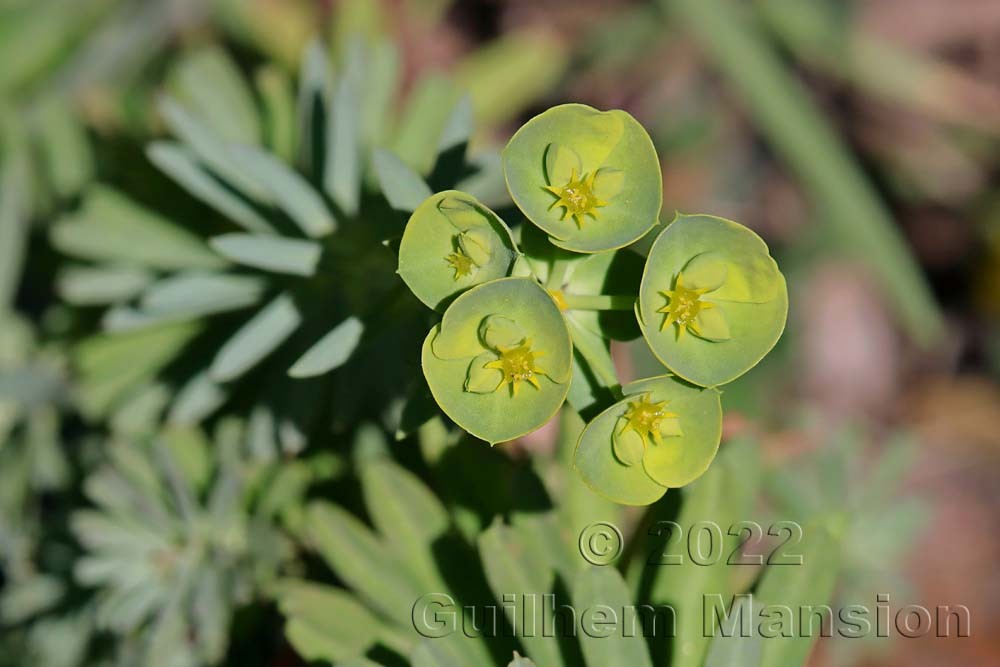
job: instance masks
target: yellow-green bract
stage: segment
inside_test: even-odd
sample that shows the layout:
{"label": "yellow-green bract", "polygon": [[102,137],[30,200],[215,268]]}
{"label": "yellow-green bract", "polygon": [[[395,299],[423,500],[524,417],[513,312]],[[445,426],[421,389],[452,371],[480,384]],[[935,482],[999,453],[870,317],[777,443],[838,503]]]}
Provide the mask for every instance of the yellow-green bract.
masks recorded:
{"label": "yellow-green bract", "polygon": [[596,492],[616,502],[629,505],[646,505],[656,501],[670,488],[681,487],[693,481],[706,471],[716,454],[720,443],[722,414],[719,393],[712,389],[697,387],[669,375],[636,381],[622,388],[626,397],[598,415],[587,425],[578,442],[574,463],[585,482]]}
{"label": "yellow-green bract", "polygon": [[662,201],[662,177],[656,152],[646,130],[631,116],[620,109],[602,112],[582,104],[567,104],[552,108],[531,119],[515,133],[502,153],[504,171],[511,197],[525,216],[549,235],[553,244],[572,251],[590,253],[623,247],[640,238],[657,223]]}
{"label": "yellow-green bract", "polygon": [[644,337],[657,358],[679,377],[701,386],[716,386],[732,381],[757,364],[773,347],[783,332],[787,316],[788,300],[785,280],[762,239],[749,229],[732,221],[705,215],[679,215],[655,240],[648,256],[640,288],[637,314]]}
{"label": "yellow-green bract", "polygon": [[414,294],[429,307],[440,310],[452,299],[469,287],[510,275],[518,254],[509,229],[496,215],[472,196],[459,191],[444,191],[428,198],[414,211],[407,224],[400,244],[398,272]]}
{"label": "yellow-green bract", "polygon": [[562,315],[552,298],[532,279],[515,277],[495,280],[472,288],[455,299],[444,313],[441,323],[428,334],[422,349],[423,372],[436,402],[453,421],[470,433],[491,443],[506,441],[533,431],[549,420],[564,402],[568,391],[571,370],[572,342]]}

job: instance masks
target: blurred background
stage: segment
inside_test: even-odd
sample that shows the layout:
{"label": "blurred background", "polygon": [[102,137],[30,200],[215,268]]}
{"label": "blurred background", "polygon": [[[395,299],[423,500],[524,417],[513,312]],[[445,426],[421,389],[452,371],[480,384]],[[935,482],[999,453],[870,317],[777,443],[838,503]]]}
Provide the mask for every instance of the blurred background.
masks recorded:
{"label": "blurred background", "polygon": [[[86,184],[97,180],[140,193],[144,201],[165,200],[171,191],[148,179],[142,145],[165,131],[154,102],[178,56],[207,45],[221,45],[247,73],[268,62],[279,72],[297,73],[306,44],[318,30],[360,30],[392,37],[402,57],[398,101],[419,89],[429,73],[442,72],[470,93],[475,121],[474,147],[495,150],[530,115],[567,100],[629,111],[648,129],[663,161],[665,220],[675,211],[712,213],[742,222],[764,236],[789,280],[791,311],[785,338],[762,365],[725,389],[726,435],[752,434],[762,442],[768,471],[766,507],[783,519],[825,494],[840,495],[856,515],[838,602],[873,606],[876,593],[892,593],[894,604],[965,605],[971,610],[972,637],[866,641],[822,640],[810,665],[995,665],[1000,658],[1000,334],[1000,3],[995,0],[496,0],[492,1],[396,0],[345,2],[294,0],[0,0],[0,112],[4,156],[25,145],[26,167],[4,169],[0,219],[30,219],[22,230],[0,226],[0,298],[57,343],[36,349],[7,334],[0,344],[0,365],[15,367],[28,356],[71,376],[59,350],[80,325],[68,321],[56,277],[61,254],[49,246],[46,222],[75,207]],[[0,468],[42,471],[41,488],[60,488],[77,463],[60,475],[36,449],[29,458],[10,446],[0,451]],[[60,508],[15,503],[15,474],[0,472],[7,522],[48,521]],[[615,348],[623,380],[661,372],[640,343]],[[7,383],[1,434],[18,422],[9,396],[26,390]],[[526,437],[521,449],[546,449],[553,436],[551,428]],[[45,434],[45,417],[30,428]]]}

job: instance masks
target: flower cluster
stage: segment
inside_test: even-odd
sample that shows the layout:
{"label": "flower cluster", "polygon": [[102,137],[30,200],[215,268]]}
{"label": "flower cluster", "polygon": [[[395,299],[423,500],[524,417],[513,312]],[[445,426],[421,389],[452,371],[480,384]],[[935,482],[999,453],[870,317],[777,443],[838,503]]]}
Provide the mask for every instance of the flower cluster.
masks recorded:
{"label": "flower cluster", "polygon": [[[788,309],[785,281],[761,238],[737,223],[706,215],[679,215],[669,225],[659,225],[663,182],[655,149],[643,126],[622,110],[602,112],[576,103],[553,108],[528,121],[512,138],[501,155],[509,194],[528,223],[512,228],[472,196],[454,190],[434,194],[417,207],[407,225],[399,250],[399,274],[418,298],[443,316],[425,339],[422,368],[435,401],[449,417],[468,432],[492,443],[513,439],[543,426],[565,402],[590,419],[579,440],[574,465],[593,490],[623,504],[649,504],[671,488],[686,485],[704,473],[714,458],[721,438],[722,414],[718,386],[739,377],[762,359],[782,335]],[[609,340],[642,337],[670,373],[621,386],[610,355]],[[644,259],[632,244],[659,226],[660,230]]]}

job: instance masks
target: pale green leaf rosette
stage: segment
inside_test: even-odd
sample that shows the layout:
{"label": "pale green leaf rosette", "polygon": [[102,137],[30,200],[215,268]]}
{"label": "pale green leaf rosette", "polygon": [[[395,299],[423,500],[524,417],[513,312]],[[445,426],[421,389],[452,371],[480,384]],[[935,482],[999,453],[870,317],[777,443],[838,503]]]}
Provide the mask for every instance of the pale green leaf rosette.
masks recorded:
{"label": "pale green leaf rosette", "polygon": [[442,322],[427,335],[422,350],[423,371],[435,400],[454,422],[470,433],[491,443],[503,442],[526,434],[542,426],[555,414],[566,398],[571,372],[572,343],[563,317],[552,298],[530,278],[504,278],[474,287],[456,298],[444,313]]}
{"label": "pale green leaf rosette", "polygon": [[472,196],[458,191],[444,191],[428,198],[414,211],[407,224],[400,244],[398,272],[415,295],[430,308],[441,310],[453,298],[470,287],[510,275],[518,253],[509,229],[496,215]]}
{"label": "pale green leaf rosette", "polygon": [[774,346],[784,330],[789,305],[785,280],[762,239],[749,229],[735,222],[707,215],[679,215],[656,239],[649,253],[642,279],[637,314],[644,337],[658,359],[679,377],[701,386],[717,386],[734,380],[757,364]]}
{"label": "pale green leaf rosette", "polygon": [[618,503],[629,505],[648,505],[660,498],[668,488],[677,488],[692,482],[705,472],[717,453],[721,437],[722,412],[719,393],[715,390],[693,386],[673,376],[668,375],[638,381],[624,387],[625,398],[598,415],[587,426],[581,435],[575,454],[575,467],[586,483],[596,492]]}
{"label": "pale green leaf rosette", "polygon": [[657,155],[647,132],[630,114],[620,110],[602,112],[582,104],[567,104],[552,108],[531,119],[515,133],[502,153],[504,171],[511,197],[528,219],[547,233],[555,245],[572,251],[590,253],[623,247],[640,238],[657,223],[662,201],[662,178]]}

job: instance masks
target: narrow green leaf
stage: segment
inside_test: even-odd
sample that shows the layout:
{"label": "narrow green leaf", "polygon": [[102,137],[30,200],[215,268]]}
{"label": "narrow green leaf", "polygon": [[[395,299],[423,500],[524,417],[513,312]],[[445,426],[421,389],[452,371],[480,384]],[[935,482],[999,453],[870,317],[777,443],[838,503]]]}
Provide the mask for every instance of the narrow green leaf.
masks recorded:
{"label": "narrow green leaf", "polygon": [[59,272],[56,281],[56,289],[60,297],[68,303],[79,306],[102,305],[124,301],[135,296],[148,286],[153,279],[153,274],[140,268],[125,266],[103,266],[94,268],[85,266],[71,265]]}
{"label": "narrow green leaf", "polygon": [[536,667],[534,662],[529,659],[529,658],[521,656],[520,654],[515,651],[512,661],[508,663],[507,667]]}
{"label": "narrow green leaf", "polygon": [[[573,468],[573,461],[577,445],[585,423],[576,410],[566,408],[560,413],[558,443],[558,469],[562,479],[562,486],[559,493],[553,494],[558,504],[559,523],[574,540],[573,547],[579,550],[578,537],[584,529],[596,522],[605,522],[614,525],[622,525],[624,514],[624,507],[601,496],[588,487],[581,477]],[[587,563],[576,552],[576,560],[582,567]]]}
{"label": "narrow green leaf", "polygon": [[77,193],[93,178],[94,160],[80,115],[74,111],[69,101],[60,96],[48,96],[38,113],[39,142],[50,183],[55,195],[60,199],[64,199]]}
{"label": "narrow green leaf", "polygon": [[527,29],[509,32],[473,52],[458,64],[455,75],[458,85],[470,93],[477,122],[491,127],[501,125],[517,116],[520,112],[555,88],[569,64],[569,52],[565,45],[550,32]]}
{"label": "narrow green leaf", "polygon": [[267,184],[275,203],[298,225],[307,236],[315,238],[324,236],[336,230],[336,223],[332,214],[327,208],[322,198],[303,177],[273,156],[262,150],[246,146],[235,146],[230,149],[240,162],[244,170],[258,182]]}
{"label": "narrow green leaf", "polygon": [[337,667],[386,667],[384,664],[375,662],[363,657],[357,657],[353,658],[350,658],[346,660],[342,660],[337,663]]}
{"label": "narrow green leaf", "polygon": [[0,311],[9,307],[19,286],[27,241],[29,206],[29,176],[27,163],[16,153],[9,156],[0,163]]}
{"label": "narrow green leaf", "polygon": [[[634,607],[627,586],[618,571],[612,567],[591,567],[580,572],[573,583],[573,601],[576,608],[585,617],[580,620],[584,628],[579,636],[587,667],[653,667],[645,637],[669,637],[673,629],[671,625],[673,619],[666,615],[656,615],[650,610],[647,618],[642,617],[648,612]],[[614,626],[600,623],[611,619],[616,620]],[[589,629],[586,614],[595,614],[591,620]],[[611,615],[603,616],[607,609],[611,609]]]}
{"label": "narrow green leaf", "polygon": [[171,390],[165,385],[158,382],[143,385],[130,392],[126,398],[115,406],[114,410],[108,419],[112,431],[116,434],[132,438],[144,438],[157,431],[161,422],[162,415],[171,398]]}
{"label": "narrow green leaf", "polygon": [[31,617],[43,612],[58,603],[65,591],[65,586],[59,578],[53,576],[35,575],[20,581],[16,580],[7,583],[3,592],[0,596],[0,616],[6,624],[12,625],[27,620]]}
{"label": "narrow green leaf", "polygon": [[269,462],[275,460],[278,455],[278,445],[276,441],[274,418],[272,411],[266,404],[258,403],[251,411],[248,426],[248,446],[251,453],[256,459]]}
{"label": "narrow green leaf", "polygon": [[204,168],[195,153],[181,144],[170,142],[154,142],[147,147],[147,156],[152,163],[195,197],[212,207],[233,222],[252,232],[274,232],[273,228],[251,204],[233,192],[210,172]]}
{"label": "narrow green leaf", "polygon": [[416,646],[410,657],[411,667],[468,667],[467,659],[461,651],[459,642],[454,639],[454,635],[449,635],[443,638],[426,639]]}
{"label": "narrow green leaf", "polygon": [[330,107],[327,135],[327,153],[323,183],[325,191],[341,208],[348,215],[355,215],[359,205],[362,174],[360,135],[361,128],[360,109],[361,93],[365,71],[364,52],[360,38],[355,38],[348,47],[344,67],[337,81]]}
{"label": "narrow green leaf", "polygon": [[218,135],[225,140],[251,144],[259,142],[261,133],[259,120],[253,96],[236,64],[223,49],[210,45],[184,55],[172,74],[169,88],[178,100],[206,121]]}
{"label": "narrow green leaf", "polygon": [[228,573],[214,568],[203,568],[198,572],[196,582],[193,586],[190,617],[190,623],[196,628],[197,654],[205,661],[218,664],[224,658],[229,642],[229,626],[232,614],[228,585]]}
{"label": "narrow green leaf", "polygon": [[38,663],[54,667],[72,667],[85,663],[94,632],[93,619],[84,611],[79,611],[45,617],[32,624],[28,630],[28,640],[33,655],[37,657]]}
{"label": "narrow green leaf", "polygon": [[446,532],[449,524],[447,512],[432,492],[412,473],[384,458],[378,458],[364,465],[361,471],[362,485],[367,509],[375,525],[388,542],[425,588],[444,593],[444,583],[436,568],[433,547],[434,542]]}
{"label": "narrow green leaf", "polygon": [[266,285],[259,277],[197,272],[183,272],[158,281],[146,289],[137,308],[118,306],[107,310],[102,319],[102,325],[106,331],[125,331],[177,321],[189,320],[219,313],[242,309],[255,304],[262,298]]}
{"label": "narrow green leaf", "polygon": [[4,3],[4,29],[0,43],[0,62],[5,63],[0,73],[0,89],[6,97],[8,91],[34,83],[59,62],[63,54],[71,47],[73,40],[78,39],[109,6],[108,0],[62,6],[56,3]]}
{"label": "narrow green leaf", "polygon": [[360,342],[364,327],[361,321],[353,317],[349,317],[337,325],[312,346],[303,356],[298,359],[288,372],[291,377],[300,378],[314,377],[331,371],[343,365],[350,357]]}
{"label": "narrow green leaf", "polygon": [[442,134],[456,102],[461,98],[457,88],[451,80],[441,75],[428,75],[418,81],[404,108],[391,149],[401,160],[419,174],[426,175],[432,168]]}
{"label": "narrow green leaf", "polygon": [[385,547],[364,524],[341,508],[327,503],[314,503],[308,508],[306,524],[309,535],[319,553],[340,578],[373,608],[387,618],[404,627],[412,627],[411,611],[416,600],[426,593],[405,575],[398,562],[391,558]]}
{"label": "narrow green leaf", "polygon": [[118,192],[102,187],[93,187],[88,192],[81,211],[62,220],[52,227],[50,237],[54,246],[63,253],[81,258],[169,270],[192,268],[217,268],[225,266],[225,262],[211,251],[199,238],[135,203]]}
{"label": "narrow green leaf", "polygon": [[[755,631],[746,636],[738,631],[730,636],[725,636],[721,633],[712,640],[705,663],[705,667],[762,667],[762,654],[763,640]],[[733,607],[730,614],[751,614],[749,598],[740,598]]]}
{"label": "narrow green leaf", "polygon": [[273,198],[266,181],[260,181],[255,175],[246,173],[239,156],[233,153],[233,144],[223,139],[208,125],[177,102],[167,96],[159,99],[158,108],[164,121],[173,134],[178,138],[218,177],[240,192],[262,203],[271,203]]}
{"label": "narrow green leaf", "polygon": [[494,210],[510,205],[510,197],[504,177],[502,160],[498,152],[492,151],[485,151],[468,157],[467,161],[473,172],[457,183],[455,188],[473,196]]}
{"label": "narrow green leaf", "polygon": [[194,272],[183,272],[153,283],[144,293],[140,301],[140,307],[147,312],[163,315],[194,317],[244,308],[256,304],[263,295],[266,283],[258,277],[233,274]]}
{"label": "narrow green leaf", "polygon": [[326,107],[330,94],[332,78],[327,53],[319,40],[313,40],[304,51],[299,79],[299,92],[297,106],[297,113],[299,141],[299,163],[307,173],[317,176],[322,172],[326,149]]}
{"label": "narrow green leaf", "polygon": [[618,396],[612,393],[595,375],[586,361],[578,350],[574,350],[572,361],[572,372],[570,389],[567,395],[567,402],[577,413],[586,418],[591,418],[595,416],[618,400]]}
{"label": "narrow green leaf", "polygon": [[373,153],[373,167],[381,188],[389,203],[395,210],[411,212],[417,208],[422,202],[433,194],[430,188],[422,178],[390,151],[382,149],[376,149]]}
{"label": "narrow green leaf", "polygon": [[305,240],[284,238],[271,235],[257,235],[233,233],[214,237],[208,242],[212,249],[233,262],[278,273],[305,276],[310,276],[314,274],[322,253],[322,248],[319,244]]}
{"label": "narrow green leaf", "polygon": [[[658,533],[662,539],[647,550],[654,562],[636,561],[636,567],[655,568],[655,574],[650,593],[650,601],[655,605],[668,604],[676,610],[677,631],[673,651],[675,667],[701,667],[711,640],[703,630],[705,595],[722,595],[728,604],[734,566],[728,565],[728,558],[738,545],[738,536],[725,535],[721,544],[711,546],[718,559],[714,564],[702,565],[693,562],[686,547],[689,535],[685,532],[678,541],[666,528]],[[745,518],[744,511],[753,501],[760,476],[756,443],[744,440],[727,443],[709,469],[703,476],[683,490],[683,501],[677,522],[686,532],[700,522],[710,522],[726,529]],[[671,558],[679,554],[682,560],[679,564],[672,562]]]}
{"label": "narrow green leaf", "polygon": [[255,84],[263,102],[266,127],[266,145],[280,158],[287,163],[292,163],[295,157],[297,136],[293,84],[287,72],[273,64],[267,64],[258,69],[255,75]]}
{"label": "narrow green leaf", "polygon": [[569,580],[587,563],[580,557],[578,543],[579,533],[573,534],[561,523],[559,515],[554,512],[517,511],[512,513],[510,523],[522,536],[532,544],[532,549],[545,558],[548,567],[564,580]]}
{"label": "narrow green leaf", "polygon": [[210,368],[210,377],[217,382],[225,382],[233,380],[241,376],[270,354],[296,330],[301,322],[301,315],[292,298],[286,293],[275,299],[240,328],[222,347],[216,355]]}
{"label": "narrow green leaf", "polygon": [[274,379],[274,396],[277,397],[276,403],[277,433],[282,451],[287,455],[296,455],[307,446],[310,426],[314,422],[321,407],[325,407],[323,393],[319,388],[322,379],[300,379],[276,375]]}
{"label": "narrow green leaf", "polygon": [[187,485],[197,494],[202,494],[213,474],[214,462],[209,453],[212,444],[207,440],[204,433],[197,428],[183,427],[174,427],[164,431],[160,438],[160,442],[170,455],[170,459],[174,464]]}
{"label": "narrow green leaf", "polygon": [[362,656],[377,642],[381,623],[352,596],[344,590],[303,581],[280,581],[277,596],[278,606],[287,619],[285,631],[290,642],[299,654],[308,661],[326,660],[338,664],[345,660]]}
{"label": "narrow green leaf", "polygon": [[[830,604],[841,566],[842,540],[846,518],[839,514],[828,514],[807,523],[802,528],[803,538],[794,548],[801,557],[801,565],[771,565],[766,568],[754,595],[753,604],[756,613],[750,619],[755,626],[759,621],[761,630],[768,623],[761,620],[760,609],[769,605],[782,605],[792,609],[789,628],[791,636],[768,636],[763,643],[762,665],[800,665],[805,663],[820,632],[819,614],[802,613],[802,609],[817,608]],[[813,627],[799,627],[802,618],[813,624]],[[831,619],[836,623],[835,612]]]}
{"label": "narrow green leaf", "polygon": [[362,88],[362,112],[361,116],[363,144],[369,146],[380,146],[386,142],[386,135],[389,128],[393,109],[393,100],[398,88],[401,71],[399,48],[390,37],[383,37],[372,44],[368,65]]}
{"label": "narrow green leaf", "polygon": [[141,495],[150,498],[155,498],[164,495],[164,488],[160,480],[160,476],[155,463],[150,456],[147,448],[130,447],[124,444],[114,443],[109,446],[107,453],[115,472],[123,477]]}
{"label": "narrow green leaf", "polygon": [[602,337],[577,324],[572,317],[567,317],[566,321],[572,336],[574,349],[586,363],[596,380],[609,389],[615,390],[619,385],[617,374],[610,352],[608,344]]}
{"label": "narrow green leaf", "polygon": [[191,378],[177,393],[170,408],[167,418],[168,423],[182,425],[197,424],[214,412],[228,399],[228,391],[209,377],[207,372],[202,372]]}
{"label": "narrow green leaf", "polygon": [[154,313],[142,311],[134,307],[118,305],[110,308],[102,315],[100,323],[102,330],[111,333],[120,333],[158,326],[178,321],[193,319],[192,317],[170,313]]}
{"label": "narrow green leaf", "polygon": [[[553,592],[554,574],[543,554],[539,554],[518,530],[505,525],[498,519],[478,537],[479,552],[487,579],[495,597],[514,627],[519,628],[517,633],[524,648],[538,663],[551,667],[557,667],[564,664],[557,637],[540,632],[523,634],[523,625],[534,623],[536,627],[541,627],[546,596]],[[513,595],[515,601],[513,605],[503,596]]]}
{"label": "narrow green leaf", "polygon": [[446,122],[439,140],[438,152],[442,153],[467,144],[470,140],[474,129],[474,118],[472,101],[469,95],[465,94],[458,100]]}
{"label": "narrow green leaf", "polygon": [[84,413],[90,417],[102,417],[114,403],[141,382],[151,378],[161,369],[199,332],[200,328],[196,323],[176,323],[120,335],[101,335],[85,340],[76,346],[74,357],[79,371],[78,390]]}
{"label": "narrow green leaf", "polygon": [[74,567],[74,575],[80,583],[92,584],[111,581],[142,568],[142,564],[134,564],[125,568],[120,567],[121,563],[126,562],[134,555],[152,553],[155,549],[166,547],[169,543],[155,534],[131,523],[132,517],[119,517],[113,518],[100,512],[89,510],[73,512],[70,522],[71,529],[81,544],[89,549],[100,553],[92,558],[78,560]]}

